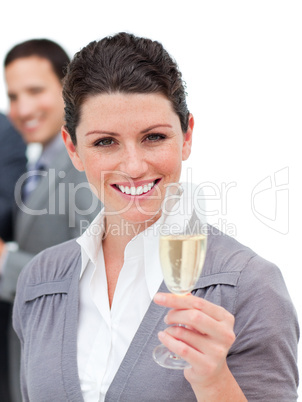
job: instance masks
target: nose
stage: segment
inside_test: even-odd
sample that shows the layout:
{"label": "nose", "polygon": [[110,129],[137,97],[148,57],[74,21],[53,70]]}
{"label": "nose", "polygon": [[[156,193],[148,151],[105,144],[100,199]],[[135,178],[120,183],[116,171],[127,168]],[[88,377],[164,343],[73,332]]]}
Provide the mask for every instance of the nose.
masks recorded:
{"label": "nose", "polygon": [[137,146],[133,145],[129,145],[124,151],[122,156],[122,160],[120,164],[120,170],[126,174],[133,179],[138,179],[144,176],[148,169],[148,164],[144,153],[142,149]]}

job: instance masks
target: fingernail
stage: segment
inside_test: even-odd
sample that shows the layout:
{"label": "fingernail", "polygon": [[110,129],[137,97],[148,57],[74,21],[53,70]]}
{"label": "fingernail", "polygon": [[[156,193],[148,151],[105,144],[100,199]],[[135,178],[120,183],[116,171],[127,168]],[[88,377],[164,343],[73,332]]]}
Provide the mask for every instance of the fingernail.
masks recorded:
{"label": "fingernail", "polygon": [[164,321],[167,325],[168,323],[168,318],[167,314],[164,318]]}
{"label": "fingernail", "polygon": [[155,293],[154,300],[154,301],[159,302],[160,302],[160,303],[165,301],[165,296],[163,294],[157,293],[156,295]]}
{"label": "fingernail", "polygon": [[164,331],[160,331],[158,334],[158,336],[160,340],[163,339],[164,339],[165,335],[166,335]]}

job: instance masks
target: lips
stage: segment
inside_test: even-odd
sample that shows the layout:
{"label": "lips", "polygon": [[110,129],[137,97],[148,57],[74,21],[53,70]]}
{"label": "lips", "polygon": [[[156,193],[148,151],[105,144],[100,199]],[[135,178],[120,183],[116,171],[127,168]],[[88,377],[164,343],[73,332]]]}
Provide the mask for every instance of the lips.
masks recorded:
{"label": "lips", "polygon": [[134,196],[140,196],[140,195],[148,193],[154,186],[157,182],[158,184],[159,179],[156,180],[151,182],[146,182],[141,184],[137,186],[131,186],[121,185],[115,184],[114,186],[120,191],[124,194]]}

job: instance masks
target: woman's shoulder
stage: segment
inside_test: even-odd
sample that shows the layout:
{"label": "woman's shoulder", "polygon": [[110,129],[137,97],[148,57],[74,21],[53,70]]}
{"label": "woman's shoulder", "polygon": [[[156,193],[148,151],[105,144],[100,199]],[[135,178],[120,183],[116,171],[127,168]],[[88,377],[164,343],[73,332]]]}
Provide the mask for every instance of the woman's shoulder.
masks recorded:
{"label": "woman's shoulder", "polygon": [[208,224],[208,244],[205,265],[204,269],[211,271],[208,273],[216,274],[224,272],[236,272],[240,273],[245,267],[251,259],[255,258],[257,255],[252,249],[242,244],[234,238],[220,231],[216,228]]}
{"label": "woman's shoulder", "polygon": [[221,232],[217,228],[210,227],[208,235],[208,244],[206,258],[203,271],[204,276],[213,276],[227,278],[236,284],[240,281],[245,281],[249,283],[258,283],[259,286],[269,278],[269,282],[284,282],[282,274],[279,267],[272,262],[267,260],[248,247],[242,244],[236,239]]}
{"label": "woman's shoulder", "polygon": [[34,285],[35,284],[63,280],[72,277],[74,272],[81,264],[81,248],[74,238],[58,245],[45,249],[34,257],[23,269],[19,277],[18,282],[23,283],[23,285],[28,284]]}

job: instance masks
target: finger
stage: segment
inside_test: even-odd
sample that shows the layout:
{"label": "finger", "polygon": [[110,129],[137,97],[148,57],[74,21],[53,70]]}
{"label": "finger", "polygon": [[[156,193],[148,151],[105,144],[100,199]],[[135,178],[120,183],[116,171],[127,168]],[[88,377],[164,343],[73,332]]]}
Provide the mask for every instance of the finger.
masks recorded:
{"label": "finger", "polygon": [[173,309],[168,312],[164,320],[167,325],[181,325],[189,328],[194,331],[204,335],[211,336],[216,335],[219,330],[218,321],[217,321],[205,314],[199,310],[175,310]]}
{"label": "finger", "polygon": [[[158,332],[158,337],[161,343],[166,346],[169,350],[185,360],[193,367],[206,367],[206,356],[179,339],[176,339],[172,336],[166,331]],[[207,374],[206,369],[204,374]]]}
{"label": "finger", "polygon": [[165,331],[175,338],[189,345],[200,352],[205,354],[210,355],[217,357],[221,353],[226,354],[229,349],[235,340],[235,336],[232,329],[220,328],[213,330],[213,334],[199,332],[193,329],[177,325],[169,326]]}
{"label": "finger", "polygon": [[218,321],[224,321],[227,317],[228,319],[230,314],[222,307],[208,301],[202,298],[197,297],[190,294],[182,296],[168,293],[157,293],[154,297],[154,303],[170,308],[177,309],[195,309],[199,310],[203,312],[207,315]]}
{"label": "finger", "polygon": [[176,339],[183,342],[202,353],[206,353],[209,349],[208,350],[209,342],[209,338],[207,335],[201,334],[193,330],[180,325],[173,325],[166,328],[164,331]]}
{"label": "finger", "polygon": [[[209,337],[205,335],[201,335],[195,332],[185,329],[187,328],[176,326],[166,328],[165,332],[171,336],[175,339],[189,346],[196,351],[216,362],[226,359],[229,348],[229,346],[221,343],[213,342]],[[194,352],[195,359],[197,356]]]}
{"label": "finger", "polygon": [[[202,352],[179,339],[175,338],[166,331],[158,333],[158,337],[162,344],[164,344],[169,350],[185,360],[191,365],[192,370],[198,374],[199,380],[201,376],[209,376],[226,362],[226,358],[228,350],[218,345],[204,344],[204,350],[206,353]],[[184,330],[184,334],[186,333]]]}

